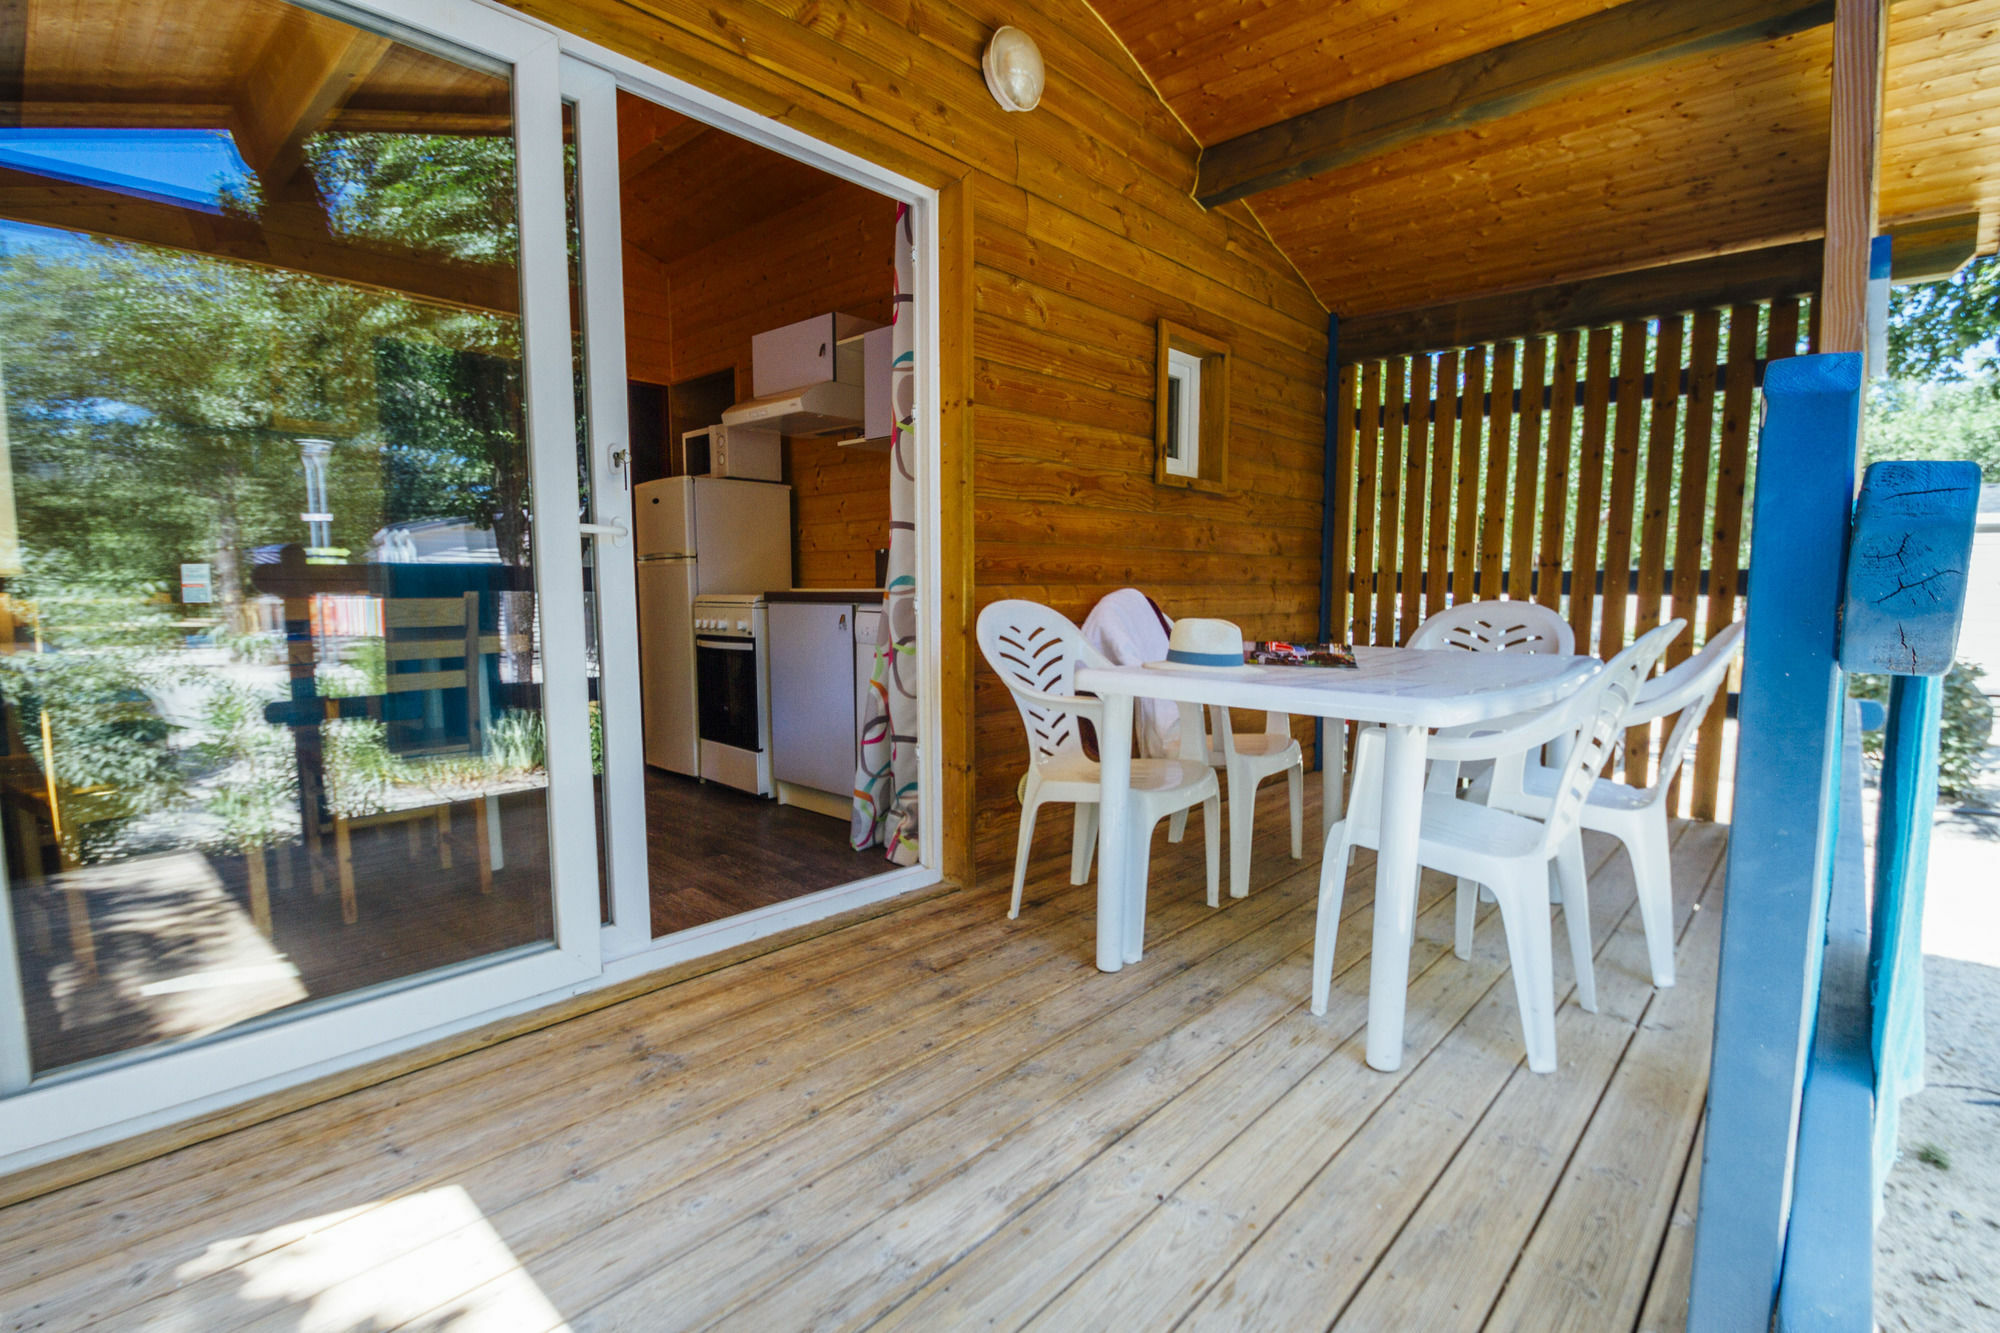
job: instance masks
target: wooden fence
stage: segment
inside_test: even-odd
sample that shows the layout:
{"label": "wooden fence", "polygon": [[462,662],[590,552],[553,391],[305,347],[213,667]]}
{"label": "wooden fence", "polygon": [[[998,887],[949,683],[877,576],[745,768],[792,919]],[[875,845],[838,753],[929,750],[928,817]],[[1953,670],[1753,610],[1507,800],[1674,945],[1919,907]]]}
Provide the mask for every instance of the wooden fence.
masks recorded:
{"label": "wooden fence", "polygon": [[[1457,599],[1504,597],[1535,600],[1565,615],[1580,650],[1607,658],[1667,617],[1685,617],[1693,628],[1670,647],[1666,665],[1678,663],[1742,613],[1748,538],[1746,495],[1764,367],[1812,342],[1813,303],[1788,298],[1457,349],[1386,357],[1343,366],[1338,384],[1333,568],[1352,571],[1347,582],[1334,578],[1332,620],[1358,644],[1399,643],[1425,618]],[[1670,807],[1705,819],[1721,814],[1726,709],[1718,705],[1706,719]],[[1628,735],[1624,774],[1635,785],[1646,785],[1671,720]]]}

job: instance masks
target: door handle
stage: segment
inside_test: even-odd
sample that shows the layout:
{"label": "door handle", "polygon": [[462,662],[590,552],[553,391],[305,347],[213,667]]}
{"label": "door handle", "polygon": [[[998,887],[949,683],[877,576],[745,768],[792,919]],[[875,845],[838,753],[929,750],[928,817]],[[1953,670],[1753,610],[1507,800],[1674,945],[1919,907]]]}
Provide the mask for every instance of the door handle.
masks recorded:
{"label": "door handle", "polygon": [[583,535],[599,538],[610,538],[612,545],[622,545],[623,539],[630,535],[627,527],[621,524],[579,523],[579,530]]}

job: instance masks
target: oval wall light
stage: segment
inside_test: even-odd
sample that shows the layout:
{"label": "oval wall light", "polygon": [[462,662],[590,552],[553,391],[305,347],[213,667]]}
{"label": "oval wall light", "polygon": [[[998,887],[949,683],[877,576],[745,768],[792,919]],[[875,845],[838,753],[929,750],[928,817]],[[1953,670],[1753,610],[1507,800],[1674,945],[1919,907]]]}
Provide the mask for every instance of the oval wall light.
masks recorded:
{"label": "oval wall light", "polygon": [[1040,101],[1045,86],[1045,68],[1042,56],[1034,40],[1021,30],[1011,26],[1003,26],[994,33],[984,53],[982,64],[985,80],[991,94],[1003,109],[1012,112],[1025,112],[1034,109]]}

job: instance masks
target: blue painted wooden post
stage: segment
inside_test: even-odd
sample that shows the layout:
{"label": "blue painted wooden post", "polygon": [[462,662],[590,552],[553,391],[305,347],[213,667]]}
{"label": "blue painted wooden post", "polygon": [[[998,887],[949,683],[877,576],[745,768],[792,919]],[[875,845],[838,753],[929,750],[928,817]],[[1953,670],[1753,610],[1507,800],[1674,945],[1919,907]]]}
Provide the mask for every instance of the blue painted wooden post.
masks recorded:
{"label": "blue painted wooden post", "polygon": [[1898,676],[1891,681],[1891,700],[1885,737],[1877,827],[1875,889],[1869,981],[1875,1004],[1871,1034],[1877,1081],[1876,1126],[1872,1155],[1875,1187],[1878,1191],[1896,1157],[1901,1098],[1922,1089],[1925,1040],[1921,926],[1927,874],[1929,837],[1937,795],[1942,692],[1940,677]]}
{"label": "blue painted wooden post", "polygon": [[[1331,621],[1335,572],[1333,568],[1335,509],[1339,441],[1337,437],[1337,396],[1339,388],[1338,316],[1330,311],[1327,320],[1327,342],[1323,396],[1323,509],[1321,543],[1322,565],[1319,612],[1319,639],[1323,642],[1334,639]],[[1324,770],[1325,720],[1316,718],[1314,722],[1314,768]]]}
{"label": "blue painted wooden post", "polygon": [[1861,753],[1857,707],[1849,702],[1844,740],[1834,860],[1825,931],[1825,948],[1810,1060],[1801,1096],[1795,1177],[1778,1298],[1777,1333],[1868,1333],[1872,1326],[1873,1226],[1872,1141],[1874,1076],[1868,984],[1869,918],[1861,808]]}
{"label": "blue painted wooden post", "polygon": [[1937,792],[1943,675],[1951,667],[1962,619],[1981,476],[1975,463],[1897,461],[1870,466],[1857,503],[1843,611],[1841,658],[1845,670],[1892,674],[1878,817],[1870,985],[1874,1003],[1872,1038],[1877,1094],[1873,1157],[1877,1190],[1895,1157],[1900,1097],[1921,1089],[1924,1047],[1921,930],[1928,848]]}
{"label": "blue painted wooden post", "polygon": [[1804,1070],[1817,1001],[1831,863],[1843,688],[1836,660],[1836,631],[1853,493],[1863,363],[1859,353],[1781,359],[1767,370],[1756,486],[1745,663],[1705,1149],[1695,1243],[1690,1329],[1765,1329],[1771,1319],[1782,1267]]}

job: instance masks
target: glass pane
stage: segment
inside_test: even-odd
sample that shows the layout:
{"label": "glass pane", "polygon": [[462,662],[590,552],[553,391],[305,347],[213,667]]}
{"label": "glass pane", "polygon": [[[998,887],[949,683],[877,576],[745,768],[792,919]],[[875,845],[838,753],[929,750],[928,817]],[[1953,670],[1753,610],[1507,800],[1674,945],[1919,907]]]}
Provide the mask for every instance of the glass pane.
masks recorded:
{"label": "glass pane", "polygon": [[27,52],[16,103],[0,103],[0,473],[0,813],[35,1070],[207,1035],[362,988],[552,939],[540,662],[530,543],[531,486],[522,384],[514,130],[507,70],[437,53],[274,0],[129,0],[110,24],[85,0],[43,0],[0,16],[9,49]]}
{"label": "glass pane", "polygon": [[[587,357],[583,312],[581,191],[577,109],[574,101],[562,102],[566,231],[571,319],[572,370],[581,522],[597,523],[591,459],[593,436],[588,404]],[[596,843],[601,922],[613,921],[607,838],[610,822],[603,766],[602,721],[603,682],[600,610],[595,538],[586,533],[582,541],[583,601],[592,769],[597,811]]]}

